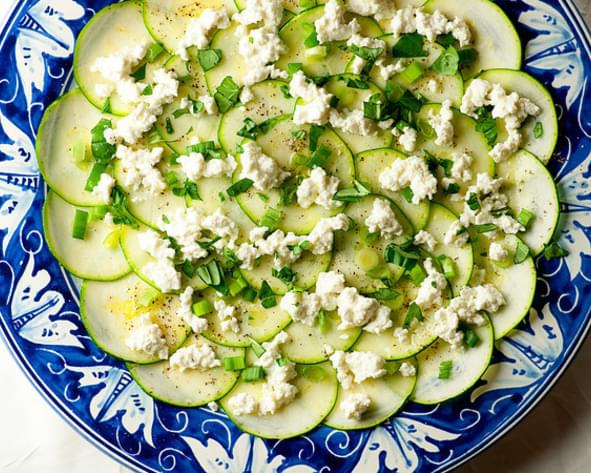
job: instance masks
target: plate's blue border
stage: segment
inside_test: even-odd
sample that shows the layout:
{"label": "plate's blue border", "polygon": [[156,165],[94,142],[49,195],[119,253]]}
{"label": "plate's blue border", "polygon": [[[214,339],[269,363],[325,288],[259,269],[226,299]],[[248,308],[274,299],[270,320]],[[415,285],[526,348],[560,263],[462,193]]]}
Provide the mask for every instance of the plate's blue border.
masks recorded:
{"label": "plate's blue border", "polygon": [[[158,471],[148,467],[144,464],[138,462],[105,444],[102,438],[71,414],[61,400],[48,389],[37,375],[17,344],[7,336],[9,332],[4,319],[0,317],[3,328],[0,337],[17,363],[19,367],[36,389],[57,413],[81,435],[97,448],[119,463],[134,471]],[[568,346],[560,365],[544,383],[539,384],[535,392],[514,416],[508,417],[505,423],[489,436],[483,438],[478,446],[460,456],[455,458],[445,465],[445,471],[449,471],[460,466],[476,456],[491,446],[513,428],[540,403],[550,390],[560,379],[586,340],[591,328],[591,306],[588,305],[581,331],[574,342]],[[591,33],[576,5],[570,0],[557,0],[568,17],[569,23],[575,28],[587,55],[591,57]],[[3,26],[0,30],[0,48],[5,40],[7,31],[14,27],[15,22],[23,8],[27,6],[27,1],[17,0],[7,15]]]}

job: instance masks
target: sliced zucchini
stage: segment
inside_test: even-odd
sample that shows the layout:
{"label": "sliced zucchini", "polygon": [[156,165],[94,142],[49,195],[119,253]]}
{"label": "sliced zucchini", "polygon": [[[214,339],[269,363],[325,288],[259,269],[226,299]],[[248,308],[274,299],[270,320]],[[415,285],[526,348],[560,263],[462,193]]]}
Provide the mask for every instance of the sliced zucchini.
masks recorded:
{"label": "sliced zucchini", "polygon": [[193,0],[143,0],[143,15],[146,27],[154,39],[161,43],[171,54],[175,54],[179,48],[180,41],[184,36],[190,20],[200,16],[205,9],[226,9],[229,14],[237,10],[231,0],[209,0],[206,2],[196,2]]}
{"label": "sliced zucchini", "polygon": [[[340,388],[335,407],[324,422],[327,426],[341,430],[355,430],[373,427],[386,420],[400,410],[405,404],[413,391],[416,381],[416,376],[404,376],[399,371],[376,379],[369,379],[359,384],[353,384],[351,388],[347,390]],[[352,419],[347,417],[342,407],[342,402],[353,394],[367,394],[371,399],[370,407],[362,416],[360,420]],[[414,365],[414,361],[407,361]]]}
{"label": "sliced zucchini", "polygon": [[[104,104],[104,99],[96,95],[95,85],[106,82],[100,73],[91,71],[92,66],[98,58],[108,56],[117,52],[124,46],[150,44],[153,40],[144,25],[142,14],[142,1],[128,0],[121,3],[116,3],[100,10],[85,26],[78,37],[75,50],[73,70],[76,81],[87,100],[100,110]],[[124,115],[130,112],[134,106],[123,102],[116,92],[110,98],[112,112],[116,115]]]}
{"label": "sliced zucchini", "polygon": [[389,199],[379,195],[371,195],[356,203],[351,204],[346,208],[346,213],[356,225],[351,230],[337,234],[335,240],[335,250],[331,269],[339,272],[345,276],[347,286],[357,287],[363,293],[371,293],[384,286],[382,280],[382,272],[388,272],[391,282],[396,282],[402,275],[402,269],[396,266],[384,262],[384,251],[387,245],[391,243],[401,244],[411,238],[414,230],[407,218],[394,203],[390,202],[391,207],[395,214],[397,220],[403,228],[403,234],[392,239],[384,238],[383,236],[369,235],[365,222],[372,212],[373,204],[376,199]]}
{"label": "sliced zucchini", "polygon": [[233,21],[227,29],[217,31],[214,35],[210,43],[210,48],[222,50],[222,59],[216,66],[205,73],[207,85],[211,94],[213,94],[224,78],[228,76],[236,80],[246,75],[248,67],[239,52],[239,39],[237,31],[239,24]]}
{"label": "sliced zucchini", "polygon": [[424,230],[432,234],[438,243],[434,250],[433,255],[437,257],[442,256],[446,256],[454,262],[455,276],[452,278],[448,278],[454,294],[457,295],[470,281],[473,269],[473,249],[471,244],[467,243],[460,247],[453,245],[445,245],[444,242],[445,235],[449,229],[451,224],[459,219],[449,210],[440,204],[432,203],[429,220]]}
{"label": "sliced zucchini", "polygon": [[322,324],[318,321],[313,327],[297,322],[293,322],[284,330],[291,336],[291,340],[283,346],[283,352],[289,359],[297,363],[310,364],[326,361],[328,357],[323,346],[328,345],[332,346],[334,350],[341,350],[346,351],[354,344],[361,334],[361,328],[355,328],[344,330],[336,330],[341,321],[339,316],[334,312],[326,312]]}
{"label": "sliced zucchini", "polygon": [[[361,89],[349,87],[346,81],[355,79],[357,76],[350,74],[340,74],[342,75],[332,77],[325,85],[325,89],[339,99],[337,110],[346,113],[353,110],[363,110],[363,103],[369,99],[372,95],[382,95],[382,91],[374,84],[368,83],[369,89]],[[393,136],[390,130],[383,130],[376,127],[376,134],[367,136],[349,133],[339,129],[334,130],[349,147],[355,155],[366,150],[387,147],[392,143]]]}
{"label": "sliced zucchini", "polygon": [[[99,281],[110,281],[118,279],[129,273],[130,269],[117,243],[118,239],[117,233],[121,230],[120,226],[111,225],[101,220],[89,220],[86,229],[86,234],[83,240],[73,238],[72,233],[73,224],[76,208],[70,205],[53,192],[49,192],[46,198],[43,211],[43,224],[45,236],[50,250],[63,267],[74,275],[80,278]],[[92,212],[92,208],[87,208],[82,211]],[[109,243],[114,240],[114,244]]]}
{"label": "sliced zucchini", "polygon": [[295,400],[273,415],[267,416],[245,415],[235,416],[229,407],[229,401],[235,394],[248,393],[260,399],[263,382],[239,382],[229,394],[221,400],[221,404],[228,416],[241,430],[263,438],[276,439],[284,439],[299,436],[309,431],[321,423],[334,406],[337,395],[338,382],[334,371],[328,362],[310,367],[303,367],[302,370],[308,370],[312,374],[305,376],[306,371],[295,379],[294,383],[299,392]]}
{"label": "sliced zucchini", "polygon": [[497,174],[505,180],[504,192],[509,199],[509,206],[516,217],[524,209],[533,213],[534,217],[526,232],[520,235],[522,239],[529,247],[534,257],[542,252],[546,243],[550,242],[557,226],[560,213],[560,207],[556,185],[553,177],[548,170],[537,158],[527,151],[521,150],[508,160],[497,165]]}
{"label": "sliced zucchini", "polygon": [[190,332],[190,327],[184,323],[178,313],[179,303],[178,296],[164,294],[160,294],[146,306],[141,305],[142,296],[153,289],[132,273],[123,278],[112,282],[100,282],[86,281],[82,284],[80,308],[82,320],[87,331],[97,345],[108,354],[127,361],[140,364],[147,364],[159,361],[158,356],[150,356],[145,353],[133,350],[127,346],[126,340],[137,325],[141,315],[147,313],[151,314],[155,322],[160,326],[168,345],[170,355],[183,344]]}
{"label": "sliced zucchini", "polygon": [[[402,341],[393,335],[394,329],[386,331],[380,334],[375,334],[364,332],[354,346],[356,351],[371,351],[388,360],[401,360],[412,357],[433,343],[437,337],[433,335],[435,323],[433,319],[434,308],[423,311],[424,322],[414,323],[408,328],[408,341]],[[384,301],[392,310],[393,327],[402,327],[409,306],[416,298],[418,288],[409,280],[403,277],[394,288],[402,295],[392,301]]]}
{"label": "sliced zucchini", "polygon": [[[93,206],[105,204],[101,199],[84,189],[93,164],[90,151],[91,135],[90,131],[99,121],[102,117],[100,111],[89,103],[79,89],[75,89],[58,99],[47,108],[40,125],[36,143],[36,151],[39,167],[44,179],[52,190],[61,197],[74,205],[85,206]],[[86,149],[85,161],[77,163],[74,157],[74,146],[80,142]]]}
{"label": "sliced zucchini", "polygon": [[[280,36],[286,46],[287,50],[276,63],[277,68],[287,70],[289,63],[302,63],[304,72],[309,76],[328,76],[343,73],[349,61],[353,58],[353,54],[341,47],[342,43],[326,43],[327,51],[326,57],[320,58],[315,58],[306,57],[306,48],[303,41],[310,33],[309,24],[313,26],[315,21],[323,15],[324,6],[319,6],[304,11],[287,22],[280,30]],[[361,29],[360,34],[367,37],[379,37],[384,33],[378,24],[372,19],[364,17],[357,17]]]}
{"label": "sliced zucchini", "polygon": [[523,50],[519,36],[512,22],[498,5],[488,0],[477,0],[466,2],[459,0],[429,0],[425,5],[425,10],[432,12],[439,10],[452,20],[456,16],[467,22],[472,33],[473,39],[472,45],[478,52],[478,58],[472,65],[463,72],[465,77],[472,77],[482,70],[497,68],[520,69]]}
{"label": "sliced zucchini", "polygon": [[[457,397],[468,391],[481,377],[490,363],[494,346],[494,334],[492,325],[487,318],[485,325],[472,328],[480,339],[475,348],[455,349],[445,342],[439,340],[418,355],[417,360],[419,368],[417,380],[414,392],[411,398],[413,402],[430,405],[437,404]],[[440,379],[440,366],[442,362],[451,362],[451,372],[448,379]]]}
{"label": "sliced zucchini", "polygon": [[233,153],[238,145],[244,138],[237,134],[244,125],[244,119],[249,118],[257,124],[259,124],[267,120],[287,114],[291,114],[295,106],[295,100],[292,98],[286,98],[282,92],[281,87],[286,85],[285,82],[274,80],[267,80],[251,87],[251,91],[253,95],[253,99],[244,106],[246,108],[234,108],[225,113],[221,120],[218,132],[219,142],[226,152]]}
{"label": "sliced zucchini", "polygon": [[427,222],[429,214],[430,203],[426,200],[417,205],[410,203],[401,196],[400,192],[393,192],[383,189],[380,184],[379,178],[381,173],[397,159],[403,159],[407,156],[399,152],[391,149],[383,148],[384,149],[369,150],[358,155],[356,161],[357,176],[360,181],[369,185],[372,190],[377,193],[382,193],[393,200],[394,202],[408,218],[417,230],[423,229]]}
{"label": "sliced zucchini", "polygon": [[[239,377],[240,371],[225,371],[223,366],[207,370],[189,370],[181,371],[171,367],[169,361],[168,360],[148,365],[128,364],[130,373],[134,379],[147,394],[156,399],[171,405],[182,407],[193,407],[205,405],[222,397],[233,387]],[[226,357],[244,356],[244,350],[239,348],[230,348],[215,344],[212,344],[217,357],[221,361]],[[191,335],[183,345],[184,347],[196,344],[209,343],[203,337]]]}
{"label": "sliced zucchini", "polygon": [[[542,110],[539,116],[529,118],[520,130],[523,136],[522,147],[536,156],[545,164],[549,161],[554,152],[558,137],[558,123],[556,109],[553,98],[545,87],[536,79],[525,72],[503,69],[484,71],[479,77],[492,83],[499,83],[508,93],[515,92],[522,97],[529,99]],[[535,126],[541,127],[541,136],[536,139],[534,130]],[[499,138],[500,143],[506,138],[501,132]],[[500,126],[498,130],[504,130],[504,126]]]}

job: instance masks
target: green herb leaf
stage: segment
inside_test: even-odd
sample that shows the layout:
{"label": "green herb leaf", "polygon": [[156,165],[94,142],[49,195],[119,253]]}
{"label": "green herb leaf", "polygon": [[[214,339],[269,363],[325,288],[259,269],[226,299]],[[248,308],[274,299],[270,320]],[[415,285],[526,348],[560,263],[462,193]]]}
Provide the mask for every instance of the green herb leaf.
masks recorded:
{"label": "green herb leaf", "polygon": [[422,48],[425,40],[425,37],[417,33],[403,34],[392,49],[392,56],[398,58],[423,57],[428,57],[428,52]]}
{"label": "green herb leaf", "polygon": [[487,141],[488,145],[492,147],[496,143],[498,136],[497,125],[496,121],[492,116],[492,111],[485,107],[482,107],[476,111],[478,116],[477,121],[475,128],[476,131],[482,133]]}
{"label": "green herb leaf", "polygon": [[517,221],[523,226],[527,229],[535,218],[535,216],[532,212],[527,209],[523,208],[525,209],[522,209],[517,217]]}
{"label": "green herb leaf", "polygon": [[467,327],[462,330],[464,335],[463,338],[464,342],[469,348],[473,348],[477,346],[481,339],[480,338],[476,333],[475,331],[470,328]]}
{"label": "green herb leaf", "polygon": [[514,264],[520,264],[526,260],[530,254],[530,248],[523,242],[519,239],[517,239],[517,244],[516,246],[513,260]]}
{"label": "green herb leaf", "polygon": [[140,81],[145,79],[146,75],[146,64],[144,63],[139,67],[132,73],[129,75],[136,81]]}
{"label": "green herb leaf", "polygon": [[133,215],[128,211],[128,198],[123,189],[116,185],[113,189],[111,196],[111,204],[109,210],[115,224],[122,224],[130,226],[134,228],[139,228],[137,221]]}
{"label": "green herb leaf", "polygon": [[353,188],[343,189],[339,191],[333,196],[333,200],[344,202],[358,202],[371,193],[370,189],[360,182],[355,179]]}
{"label": "green herb leaf", "polygon": [[338,79],[339,81],[344,82],[347,87],[355,89],[365,90],[369,89],[369,82],[365,79],[359,76],[347,75],[341,75]]}
{"label": "green herb leaf", "polygon": [[199,63],[205,72],[209,71],[219,64],[222,59],[222,51],[219,49],[211,49],[200,49],[197,54]]}
{"label": "green herb leaf", "polygon": [[535,125],[533,131],[534,136],[536,139],[540,139],[543,136],[544,132],[543,126],[542,122],[537,121]]}
{"label": "green herb leaf", "polygon": [[111,161],[116,151],[116,146],[107,142],[104,136],[105,130],[112,128],[112,121],[105,119],[101,119],[91,131],[91,151],[94,158],[97,163],[107,164]]}
{"label": "green herb leaf", "polygon": [[439,74],[446,75],[455,75],[458,71],[460,60],[458,52],[453,46],[449,46],[438,58],[431,67],[432,70]]}
{"label": "green herb leaf", "polygon": [[403,328],[408,328],[414,320],[420,321],[424,320],[421,309],[417,304],[413,302],[410,305],[405,316],[403,324]]}
{"label": "green herb leaf", "polygon": [[477,233],[486,233],[496,231],[498,228],[496,224],[492,223],[487,223],[489,224],[485,224],[475,225],[475,230],[476,228]]}
{"label": "green herb leaf", "polygon": [[224,113],[234,107],[239,102],[240,88],[233,80],[231,76],[226,76],[216,90],[214,98],[220,112]]}
{"label": "green herb leaf", "polygon": [[314,152],[311,157],[306,164],[308,168],[312,169],[315,167],[323,167],[328,159],[332,153],[330,149],[323,145],[320,145]]}
{"label": "green herb leaf", "polygon": [[279,210],[273,208],[269,208],[265,213],[261,219],[260,225],[266,227],[270,230],[275,230],[278,226],[283,216]]}
{"label": "green herb leaf", "polygon": [[467,203],[469,207],[472,211],[475,211],[480,210],[481,206],[480,202],[476,193],[470,193]]}

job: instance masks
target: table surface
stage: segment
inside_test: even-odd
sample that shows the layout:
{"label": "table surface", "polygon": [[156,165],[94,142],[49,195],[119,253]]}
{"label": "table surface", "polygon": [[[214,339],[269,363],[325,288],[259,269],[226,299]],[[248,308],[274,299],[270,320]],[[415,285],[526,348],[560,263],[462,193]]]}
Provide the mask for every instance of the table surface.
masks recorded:
{"label": "table surface", "polygon": [[[573,364],[559,382],[534,411],[511,432],[474,460],[457,470],[457,473],[585,473],[590,472],[591,455],[591,379],[588,374],[591,366],[591,339],[587,339]],[[5,386],[11,386],[0,393],[0,472],[29,473],[33,471],[48,473],[124,473],[126,470],[89,444],[64,422],[46,403],[24,377],[7,351],[4,345],[0,345],[0,378]],[[591,0],[575,0],[589,22],[591,18]],[[0,21],[8,10],[15,0],[0,0]],[[27,411],[27,416],[22,415],[23,410]],[[14,406],[22,406],[18,411]]]}

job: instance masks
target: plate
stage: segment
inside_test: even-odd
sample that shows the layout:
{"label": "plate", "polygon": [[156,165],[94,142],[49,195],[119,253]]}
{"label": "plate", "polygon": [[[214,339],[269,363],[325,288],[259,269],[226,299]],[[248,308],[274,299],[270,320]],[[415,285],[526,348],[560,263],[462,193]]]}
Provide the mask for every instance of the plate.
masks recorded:
{"label": "plate", "polygon": [[547,262],[540,259],[538,293],[528,318],[507,338],[497,343],[493,362],[476,388],[454,402],[428,408],[410,404],[403,412],[376,428],[357,432],[343,432],[321,427],[302,437],[285,441],[266,441],[240,432],[224,414],[204,408],[182,409],[165,405],[147,396],[132,379],[123,364],[101,352],[86,333],[80,321],[78,284],[58,265],[49,252],[41,230],[41,208],[46,191],[35,160],[35,133],[45,108],[71,85],[75,37],[94,12],[111,2],[107,0],[21,0],[1,26],[0,53],[3,62],[0,72],[0,332],[21,368],[45,399],[84,437],[127,467],[139,471],[274,472],[301,473],[346,471],[364,473],[392,470],[399,472],[447,472],[473,457],[517,424],[545,395],[569,364],[590,328],[591,266],[591,91],[590,33],[570,0],[498,0],[517,26],[525,48],[525,69],[550,87],[560,116],[561,132],[558,149],[549,166],[559,182],[561,206],[560,244],[570,251],[568,258]]}

